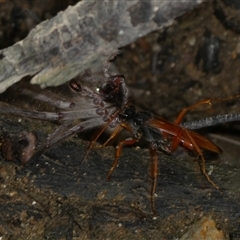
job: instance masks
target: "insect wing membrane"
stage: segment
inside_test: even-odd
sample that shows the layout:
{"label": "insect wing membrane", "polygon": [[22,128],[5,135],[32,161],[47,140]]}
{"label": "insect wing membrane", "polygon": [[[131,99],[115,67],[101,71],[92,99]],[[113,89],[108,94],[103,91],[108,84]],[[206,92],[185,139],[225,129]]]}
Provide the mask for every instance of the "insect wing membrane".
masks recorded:
{"label": "insect wing membrane", "polygon": [[[200,149],[205,150],[206,150],[217,153],[219,154],[223,152],[221,148],[219,147],[214,143],[208,139],[200,135],[195,132],[188,130],[187,130],[190,134],[194,141],[196,142]],[[181,137],[185,140],[186,139],[188,139],[188,137],[185,132]]]}
{"label": "insect wing membrane", "polygon": [[[215,144],[207,138],[203,137],[195,132],[185,129],[180,126],[175,124],[160,117],[153,117],[155,118],[149,120],[148,123],[150,127],[158,128],[162,133],[164,136],[168,137],[170,134],[169,138],[174,137],[175,137],[179,134],[180,141],[183,142],[187,143],[188,145],[192,145],[191,140],[188,135],[189,134],[193,140],[201,150],[207,150],[211,152],[218,153],[222,153],[222,149]],[[188,134],[186,132],[187,130]]]}

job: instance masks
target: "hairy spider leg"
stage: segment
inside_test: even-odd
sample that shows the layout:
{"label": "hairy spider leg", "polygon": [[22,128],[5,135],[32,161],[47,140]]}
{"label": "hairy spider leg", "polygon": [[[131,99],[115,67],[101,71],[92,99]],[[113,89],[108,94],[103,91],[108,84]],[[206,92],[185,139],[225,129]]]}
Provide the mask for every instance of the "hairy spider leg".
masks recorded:
{"label": "hairy spider leg", "polygon": [[42,145],[39,150],[35,153],[34,154],[31,158],[27,163],[26,165],[30,165],[38,159],[49,147],[53,145],[51,139],[55,139],[61,136],[67,129],[71,124],[71,122],[70,121],[66,121],[61,125],[46,139],[46,143],[42,144]]}
{"label": "hairy spider leg", "polygon": [[63,122],[60,126],[55,129],[53,133],[50,134],[47,138],[45,143],[43,144],[43,148],[49,148],[56,143],[60,141],[71,127],[72,123],[72,121],[67,121]]}
{"label": "hairy spider leg", "polygon": [[62,125],[57,128],[47,139],[46,143],[41,147],[39,151],[37,151],[29,161],[28,165],[29,164],[35,160],[36,160],[49,148],[60,141],[64,140],[69,137],[76,134],[92,128],[100,126],[103,124],[103,120],[98,118],[92,118],[94,119],[90,119],[83,122],[78,123],[77,125],[71,126],[71,123],[69,122],[66,123],[66,125]]}
{"label": "hairy spider leg", "polygon": [[14,115],[17,116],[26,117],[34,119],[47,120],[59,120],[60,116],[58,113],[50,112],[40,112],[23,109],[16,107],[13,106],[7,103],[1,102],[0,103],[0,113],[5,115],[8,114]]}

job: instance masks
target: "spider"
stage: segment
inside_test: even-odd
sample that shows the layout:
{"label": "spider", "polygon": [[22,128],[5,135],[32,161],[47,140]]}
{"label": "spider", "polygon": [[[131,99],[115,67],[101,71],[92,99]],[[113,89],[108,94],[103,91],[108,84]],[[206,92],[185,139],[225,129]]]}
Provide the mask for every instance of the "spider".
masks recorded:
{"label": "spider", "polygon": [[[174,152],[179,146],[185,149],[190,155],[198,158],[201,170],[206,179],[215,188],[220,189],[210,178],[206,171],[205,162],[205,153],[212,153],[217,155],[222,152],[221,148],[206,138],[191,130],[192,126],[198,128],[206,125],[211,126],[223,122],[235,121],[240,119],[240,114],[224,115],[210,118],[210,125],[208,119],[197,122],[185,123],[181,124],[182,119],[187,112],[203,104],[211,104],[214,100],[209,99],[203,100],[181,111],[175,121],[171,122],[155,115],[147,111],[137,111],[134,106],[130,104],[131,100],[128,96],[128,89],[125,83],[124,75],[111,75],[108,70],[110,62],[115,56],[105,62],[103,74],[94,79],[90,72],[86,72],[80,78],[71,80],[68,85],[72,95],[71,101],[67,100],[67,90],[60,98],[55,96],[55,99],[46,95],[36,93],[26,89],[22,89],[22,93],[40,101],[46,102],[57,109],[55,112],[33,111],[17,108],[5,103],[0,102],[0,113],[45,120],[56,120],[60,122],[60,126],[47,138],[46,142],[42,144],[39,150],[31,156],[27,164],[37,159],[46,149],[63,140],[78,133],[92,129],[100,129],[93,141],[91,141],[85,155],[79,165],[86,159],[88,154],[103,132],[108,131],[110,135],[108,139],[101,147],[109,145],[122,131],[127,131],[129,136],[117,144],[114,163],[108,173],[108,180],[110,180],[112,173],[118,164],[122,149],[126,145],[130,146],[135,144],[142,140],[146,141],[151,157],[151,175],[152,179],[151,202],[151,208],[155,216],[157,215],[155,203],[155,195],[157,183],[158,171],[158,151],[170,153]],[[218,100],[216,101],[227,101],[234,98],[239,98],[240,94],[234,97]]]}

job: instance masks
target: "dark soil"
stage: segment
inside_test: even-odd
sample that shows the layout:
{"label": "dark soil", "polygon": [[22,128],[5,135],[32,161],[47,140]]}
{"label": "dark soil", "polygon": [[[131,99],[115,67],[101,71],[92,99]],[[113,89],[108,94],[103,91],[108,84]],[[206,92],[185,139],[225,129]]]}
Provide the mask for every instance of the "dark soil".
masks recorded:
{"label": "dark soil", "polygon": [[[90,154],[86,164],[79,166],[79,161],[85,152],[88,142],[75,137],[52,148],[40,157],[39,161],[27,167],[0,158],[0,235],[1,239],[175,239],[180,238],[197,222],[204,217],[213,219],[218,230],[222,230],[224,239],[240,239],[240,153],[239,149],[240,139],[240,123],[229,123],[218,127],[203,129],[201,133],[219,145],[225,151],[217,161],[208,161],[207,168],[212,170],[211,178],[223,191],[218,191],[211,186],[200,172],[196,161],[180,150],[170,156],[160,153],[160,171],[156,199],[158,218],[154,221],[150,206],[150,181],[148,172],[149,154],[147,149],[131,148],[124,149],[119,166],[112,176],[111,182],[106,182],[106,175],[113,161],[114,148],[94,149]],[[135,104],[138,108],[150,111],[172,121],[181,109],[206,98],[221,99],[239,94],[240,90],[240,36],[235,23],[239,23],[239,8],[226,0],[205,3],[180,18],[171,26],[161,31],[155,32],[123,48],[123,54],[116,61],[117,71],[125,77]],[[36,14],[40,20],[49,18],[75,1],[47,1],[52,4],[42,4],[46,1],[25,1],[0,3],[1,20],[0,25],[0,48],[4,48],[23,38],[36,23],[34,19],[21,10],[27,9],[32,14]],[[53,123],[0,116],[0,131],[16,134],[20,131],[27,130],[35,134],[41,143],[57,126]],[[226,102],[214,102],[211,108],[203,106],[200,110],[191,111],[184,120],[200,119],[222,113],[240,112],[240,99]],[[192,236],[184,239],[193,239]]]}

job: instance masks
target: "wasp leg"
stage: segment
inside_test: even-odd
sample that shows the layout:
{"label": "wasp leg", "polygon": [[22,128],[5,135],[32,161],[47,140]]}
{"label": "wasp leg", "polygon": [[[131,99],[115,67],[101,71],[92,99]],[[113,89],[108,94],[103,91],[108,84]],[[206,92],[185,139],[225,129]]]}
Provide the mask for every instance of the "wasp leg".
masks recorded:
{"label": "wasp leg", "polygon": [[92,140],[89,144],[85,153],[81,161],[81,164],[86,161],[87,157],[91,150],[94,146],[94,145],[101,135],[108,127],[111,123],[117,116],[120,112],[120,110],[116,110],[113,114],[108,122],[103,125],[103,126],[94,139],[95,140]]}
{"label": "wasp leg", "polygon": [[219,190],[220,188],[212,181],[210,177],[207,173],[206,170],[205,159],[203,154],[201,150],[198,146],[196,142],[194,140],[191,135],[187,130],[183,129],[183,130],[186,134],[191,142],[195,150],[200,157],[202,161],[202,162],[200,166],[201,171],[202,173],[206,178],[209,183],[211,183],[211,185],[215,188]]}
{"label": "wasp leg", "polygon": [[107,180],[110,181],[111,176],[114,170],[117,166],[119,162],[119,158],[120,158],[123,146],[127,145],[131,145],[135,144],[138,140],[137,138],[128,138],[121,142],[117,145],[115,155],[115,159],[113,164],[109,171],[107,176]]}
{"label": "wasp leg", "polygon": [[[186,129],[182,128],[180,130],[174,138],[173,138],[172,142],[171,151],[173,152],[179,145],[183,136],[185,135],[188,139],[191,144],[192,144],[191,148],[192,148],[191,151],[194,150],[198,155],[201,159],[202,163],[200,164],[200,168],[202,173],[206,178],[209,183],[215,188],[219,190],[219,187],[212,181],[210,177],[207,173],[206,170],[205,159],[203,154],[200,148],[194,138],[191,134],[191,132]],[[189,150],[191,149],[187,146],[182,146],[185,148]]]}
{"label": "wasp leg", "polygon": [[118,125],[114,130],[110,136],[103,144],[98,146],[98,148],[102,148],[108,146],[109,143],[120,133],[122,129],[121,125]]}
{"label": "wasp leg", "polygon": [[211,106],[213,102],[221,102],[230,101],[234,99],[240,98],[240,94],[230,97],[222,99],[206,99],[198,102],[186,108],[183,108],[178,115],[175,121],[176,124],[179,124],[182,120],[184,116],[185,116],[187,112],[201,105],[206,104],[207,104]]}
{"label": "wasp leg", "polygon": [[120,125],[115,128],[115,129],[105,143],[100,146],[101,147],[106,147],[109,143],[111,141],[121,132],[121,130],[125,129],[131,133],[132,133],[132,131],[129,126],[123,123],[123,124]]}
{"label": "wasp leg", "polygon": [[185,115],[187,114],[187,112],[201,105],[206,104],[210,105],[211,107],[211,99],[205,99],[190,106],[182,109],[178,115],[175,121],[175,124],[180,124],[180,123]]}
{"label": "wasp leg", "polygon": [[151,208],[153,212],[154,216],[157,216],[156,206],[155,199],[156,187],[157,183],[158,171],[158,156],[157,151],[154,147],[150,147],[149,149],[151,158],[151,175],[152,179],[151,196]]}

